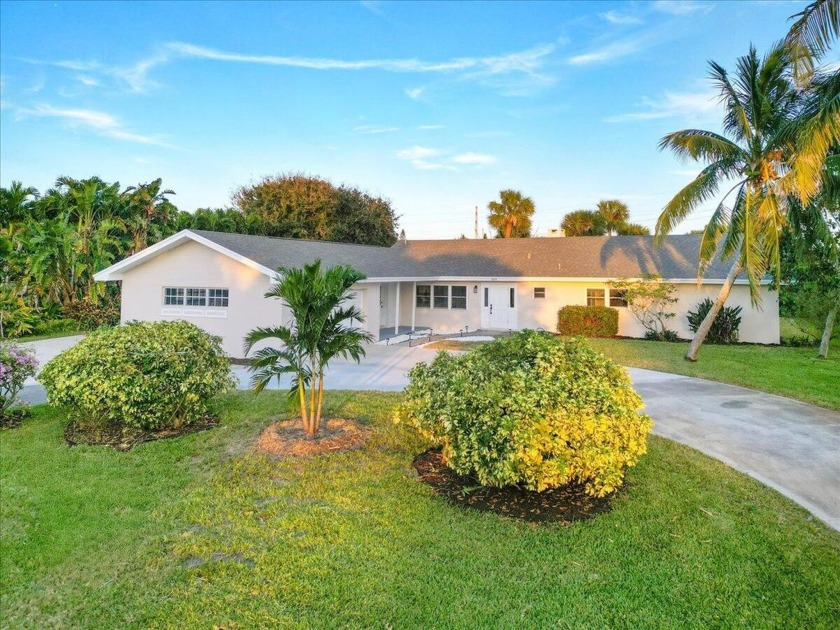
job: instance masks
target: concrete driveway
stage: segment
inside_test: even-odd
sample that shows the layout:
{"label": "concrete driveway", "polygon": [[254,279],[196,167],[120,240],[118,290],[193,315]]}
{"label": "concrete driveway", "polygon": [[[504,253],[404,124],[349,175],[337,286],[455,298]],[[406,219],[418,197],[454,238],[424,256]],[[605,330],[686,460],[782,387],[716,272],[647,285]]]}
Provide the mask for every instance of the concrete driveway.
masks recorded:
{"label": "concrete driveway", "polygon": [[[629,372],[646,405],[646,411],[655,421],[655,433],[692,447],[719,460],[775,489],[806,508],[840,532],[840,413],[749,389],[693,378],[633,368]],[[351,361],[337,361],[332,364],[326,377],[325,386],[330,389],[401,391],[407,383],[407,371],[418,362],[431,360],[435,352],[419,347],[370,345],[360,366]],[[80,338],[67,338],[33,342],[40,360],[47,361]],[[33,403],[45,402],[42,387],[33,383],[23,391],[23,398]],[[244,367],[236,366],[234,372],[242,389],[248,388],[249,375]],[[273,383],[270,388],[288,388],[288,383]]]}

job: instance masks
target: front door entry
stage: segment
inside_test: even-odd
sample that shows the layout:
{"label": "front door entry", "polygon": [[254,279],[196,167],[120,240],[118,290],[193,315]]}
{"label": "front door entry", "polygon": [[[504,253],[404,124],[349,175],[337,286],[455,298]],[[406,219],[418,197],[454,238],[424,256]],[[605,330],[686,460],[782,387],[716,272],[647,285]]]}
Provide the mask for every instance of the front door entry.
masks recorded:
{"label": "front door entry", "polygon": [[516,328],[517,322],[516,299],[516,287],[512,285],[493,285],[483,285],[482,306],[482,328],[507,330]]}

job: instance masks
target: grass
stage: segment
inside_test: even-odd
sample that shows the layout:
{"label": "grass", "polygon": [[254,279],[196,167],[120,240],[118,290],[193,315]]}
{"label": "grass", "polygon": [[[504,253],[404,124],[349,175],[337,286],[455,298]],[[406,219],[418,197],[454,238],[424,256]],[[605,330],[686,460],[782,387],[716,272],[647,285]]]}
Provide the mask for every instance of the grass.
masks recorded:
{"label": "grass", "polygon": [[802,348],[750,345],[705,345],[701,348],[698,361],[693,363],[683,360],[688,344],[625,339],[589,339],[592,345],[621,365],[643,368],[731,383],[800,400],[840,411],[840,348],[833,348],[827,359],[815,359],[816,349],[807,347]]}
{"label": "grass", "polygon": [[63,329],[65,330],[54,331],[33,335],[26,335],[19,337],[9,339],[16,343],[20,343],[38,341],[87,334],[86,332],[78,329]]}
{"label": "grass", "polygon": [[3,625],[11,627],[453,627],[833,627],[840,613],[840,536],[775,492],[701,454],[661,438],[651,438],[649,454],[628,475],[629,484],[608,514],[569,526],[538,527],[451,507],[417,480],[410,461],[425,446],[405,427],[389,421],[399,394],[329,392],[327,402],[329,413],[359,418],[373,426],[372,438],[364,450],[308,460],[274,461],[251,452],[250,445],[269,420],[283,415],[283,395],[272,392],[257,397],[243,392],[221,399],[222,426],[211,431],[140,446],[127,454],[100,447],[65,447],[61,440],[63,413],[41,406],[22,428],[0,432],[0,480],[3,490],[0,538]]}

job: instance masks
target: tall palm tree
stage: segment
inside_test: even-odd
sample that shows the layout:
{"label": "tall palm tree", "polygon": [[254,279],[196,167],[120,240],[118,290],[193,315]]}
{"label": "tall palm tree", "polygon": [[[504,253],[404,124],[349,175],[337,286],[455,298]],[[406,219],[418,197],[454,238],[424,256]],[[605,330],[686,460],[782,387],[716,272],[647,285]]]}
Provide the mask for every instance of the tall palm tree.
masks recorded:
{"label": "tall palm tree", "polygon": [[[800,115],[801,98],[791,81],[792,57],[786,44],[778,44],[761,60],[754,47],[738,60],[734,78],[718,63],[710,62],[710,76],[726,109],[723,123],[724,135],[705,130],[689,129],[668,134],[660,142],[660,149],[670,149],[680,157],[705,163],[703,170],[666,205],[657,221],[656,236],[658,243],[701,204],[715,198],[723,184],[732,185],[720,200],[702,235],[698,277],[716,256],[733,261],[731,269],[712,308],[694,336],[685,358],[695,362],[700,347],[730,292],[735,279],[743,270],[749,280],[753,303],[759,303],[759,282],[770,266],[779,269],[779,238],[787,219],[790,184],[790,163],[796,149],[790,130]],[[726,201],[734,195],[728,206]]]}
{"label": "tall palm tree", "polygon": [[608,235],[616,234],[620,228],[626,224],[629,217],[629,210],[627,205],[619,200],[601,200],[597,205],[597,211],[603,217]]}
{"label": "tall palm tree", "polygon": [[507,238],[514,236],[530,236],[531,218],[535,210],[534,202],[528,197],[523,196],[521,192],[509,189],[500,191],[500,201],[492,201],[488,203],[489,216],[488,220],[491,227],[495,228],[500,236]]}
{"label": "tall palm tree", "polygon": [[366,277],[349,266],[341,265],[322,270],[321,260],[317,260],[312,264],[297,268],[281,268],[279,282],[264,297],[283,300],[292,312],[293,326],[255,328],[245,338],[245,354],[249,354],[256,344],[268,340],[280,340],[282,347],[266,347],[255,352],[249,367],[253,373],[252,385],[257,392],[261,391],[274,379],[289,374],[293,376],[289,396],[298,399],[303,426],[308,436],[315,436],[319,431],[322,415],[325,370],[330,361],[337,357],[351,358],[357,362],[365,355],[364,343],[373,339],[370,334],[353,326],[353,322],[363,322],[363,315],[357,307],[345,305],[353,297],[352,286]]}

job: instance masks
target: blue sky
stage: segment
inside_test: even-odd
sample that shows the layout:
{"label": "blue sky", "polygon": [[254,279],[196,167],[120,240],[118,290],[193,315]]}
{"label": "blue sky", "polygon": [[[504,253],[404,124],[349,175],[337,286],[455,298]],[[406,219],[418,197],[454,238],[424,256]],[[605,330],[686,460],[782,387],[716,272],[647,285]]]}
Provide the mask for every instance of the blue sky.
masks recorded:
{"label": "blue sky", "polygon": [[[594,206],[600,198],[619,198],[629,203],[632,220],[651,226],[665,202],[699,170],[657,150],[657,142],[665,133],[690,126],[717,130],[720,116],[705,74],[709,58],[731,69],[752,41],[762,52],[785,34],[789,18],[803,2],[652,2],[558,3],[446,3],[362,2],[297,4],[253,3],[98,3],[64,2],[0,3],[0,73],[3,87],[0,114],[0,182],[19,180],[44,190],[60,175],[100,177],[126,186],[162,177],[180,209],[226,206],[235,187],[274,173],[300,171],[351,184],[391,199],[409,238],[450,238],[473,233],[473,207],[479,205],[481,226],[485,226],[486,204],[504,188],[516,188],[535,199],[535,231],[543,233],[571,210]],[[711,211],[703,211],[681,229],[700,227]]]}

